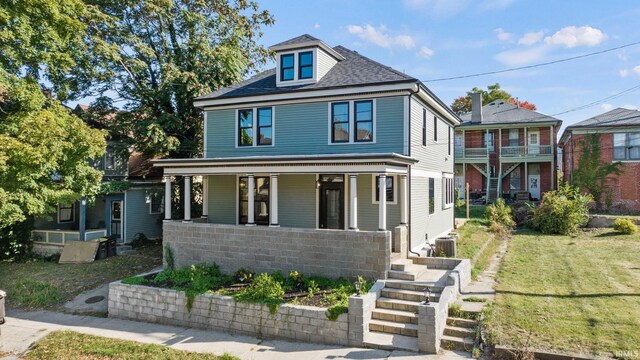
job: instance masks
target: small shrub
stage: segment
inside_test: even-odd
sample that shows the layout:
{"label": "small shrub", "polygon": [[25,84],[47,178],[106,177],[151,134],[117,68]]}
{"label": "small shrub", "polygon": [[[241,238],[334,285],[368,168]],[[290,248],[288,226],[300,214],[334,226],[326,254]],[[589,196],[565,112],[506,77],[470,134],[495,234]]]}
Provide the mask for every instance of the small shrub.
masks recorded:
{"label": "small shrub", "polygon": [[233,296],[238,301],[247,302],[262,303],[267,304],[271,312],[272,313],[276,313],[279,305],[283,302],[284,296],[284,290],[282,284],[274,279],[272,276],[266,273],[262,273],[253,280],[251,286],[244,288]]}
{"label": "small shrub", "polygon": [[460,198],[459,189],[456,187],[454,190],[455,207],[458,208],[465,206],[466,202],[465,200]]}
{"label": "small shrub", "polygon": [[[514,221],[511,216],[511,208],[507,206],[503,199],[498,199],[495,203],[488,206],[485,211],[485,216],[490,223],[492,228],[493,227],[497,229],[501,228],[507,232],[512,230],[516,225]],[[496,226],[498,225],[502,227]]]}
{"label": "small shrub", "polygon": [[249,270],[244,268],[241,268],[234,273],[234,277],[238,282],[243,283],[247,283],[251,282],[254,276],[253,272]]}
{"label": "small shrub", "polygon": [[167,268],[171,270],[175,270],[175,259],[172,247],[171,246],[167,244],[164,248],[164,253],[165,261],[167,265]]}
{"label": "small shrub", "polygon": [[31,232],[34,228],[33,224],[34,222],[33,218],[29,217],[27,220],[4,227],[0,229],[0,260],[7,259],[18,261],[25,261],[29,259],[33,245],[33,241]]}
{"label": "small shrub", "polygon": [[121,281],[123,284],[132,285],[139,285],[145,283],[145,278],[140,276],[134,276],[132,277],[126,278]]}
{"label": "small shrub", "polygon": [[619,218],[614,221],[613,226],[614,230],[615,230],[620,233],[625,234],[630,234],[634,233],[638,231],[638,227],[637,226],[632,220],[623,218]]}
{"label": "small shrub", "polygon": [[538,208],[534,210],[532,224],[534,228],[546,234],[574,235],[578,229],[586,224],[588,221],[589,204],[593,201],[592,195],[581,195],[578,188],[567,185],[563,185],[558,190],[546,192]]}
{"label": "small shrub", "polygon": [[530,202],[526,201],[516,201],[510,204],[511,212],[511,216],[517,226],[525,225],[531,220],[533,215],[533,211],[535,208]]}

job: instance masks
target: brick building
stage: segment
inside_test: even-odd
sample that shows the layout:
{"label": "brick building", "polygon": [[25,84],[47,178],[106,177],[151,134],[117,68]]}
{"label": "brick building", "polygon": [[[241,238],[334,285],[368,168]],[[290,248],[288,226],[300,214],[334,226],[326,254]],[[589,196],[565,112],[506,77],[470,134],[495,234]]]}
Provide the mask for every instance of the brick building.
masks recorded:
{"label": "brick building", "polygon": [[602,204],[607,206],[609,210],[616,212],[640,212],[640,111],[618,108],[588,119],[568,127],[564,132],[558,145],[563,149],[562,161],[565,181],[572,182],[575,171],[578,167],[582,152],[581,141],[590,134],[599,134],[601,153],[600,160],[605,163],[611,163],[615,161],[622,162],[622,174],[609,176],[607,180],[608,184],[607,190],[603,195]]}

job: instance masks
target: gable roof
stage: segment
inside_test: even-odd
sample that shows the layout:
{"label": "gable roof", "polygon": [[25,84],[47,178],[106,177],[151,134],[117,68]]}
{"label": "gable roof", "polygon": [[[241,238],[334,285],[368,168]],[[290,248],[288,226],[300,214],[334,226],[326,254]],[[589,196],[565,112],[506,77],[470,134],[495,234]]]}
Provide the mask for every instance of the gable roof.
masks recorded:
{"label": "gable roof", "polygon": [[588,128],[607,127],[630,126],[640,126],[640,111],[621,108],[617,108],[582,121],[567,127],[567,130],[577,128]]}
{"label": "gable roof", "polygon": [[[198,97],[194,101],[250,96],[299,92],[330,89],[411,82],[419,82],[416,79],[341,46],[337,46],[332,48],[345,59],[338,62],[316,83],[292,86],[276,86],[276,68],[261,72],[248,79],[233,85],[225,87],[206,95]],[[309,35],[303,35],[299,38]]]}
{"label": "gable roof", "polygon": [[494,125],[502,124],[506,125],[530,123],[546,123],[553,122],[559,124],[563,122],[554,117],[520,107],[505,100],[496,100],[482,107],[482,122],[471,122],[471,118],[472,114],[470,112],[460,116],[462,120],[461,126],[469,126]]}
{"label": "gable roof", "polygon": [[273,47],[277,47],[289,45],[293,45],[310,42],[320,41],[319,39],[312,36],[308,34],[304,34],[299,36],[279,43],[272,46]]}

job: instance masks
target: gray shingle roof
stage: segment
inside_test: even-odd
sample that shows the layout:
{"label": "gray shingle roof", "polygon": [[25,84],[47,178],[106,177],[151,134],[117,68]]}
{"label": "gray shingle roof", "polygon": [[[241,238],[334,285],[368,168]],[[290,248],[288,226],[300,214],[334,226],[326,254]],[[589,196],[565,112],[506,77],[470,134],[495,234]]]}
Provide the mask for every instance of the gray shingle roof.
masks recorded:
{"label": "gray shingle roof", "polygon": [[640,111],[621,108],[617,108],[604,113],[582,121],[568,127],[567,129],[580,128],[604,127],[627,126],[640,126]]}
{"label": "gray shingle roof", "polygon": [[556,122],[561,123],[561,120],[538,112],[522,108],[505,100],[497,100],[482,107],[482,114],[483,116],[481,124],[477,122],[473,123],[471,121],[471,113],[467,113],[461,116],[462,121],[461,126],[485,125],[496,124],[506,124],[541,123]]}
{"label": "gray shingle roof", "polygon": [[290,45],[309,42],[316,41],[320,41],[320,40],[308,34],[304,34],[299,36],[279,43],[271,46],[274,47],[281,46]]}
{"label": "gray shingle roof", "polygon": [[[196,100],[250,96],[296,92],[336,88],[365,86],[369,85],[408,82],[415,82],[419,80],[370,59],[344,47],[338,46],[332,48],[346,59],[339,62],[317,83],[284,87],[277,87],[275,68],[260,73],[244,81],[221,89],[212,93],[196,98]],[[293,41],[295,38],[287,41]]]}

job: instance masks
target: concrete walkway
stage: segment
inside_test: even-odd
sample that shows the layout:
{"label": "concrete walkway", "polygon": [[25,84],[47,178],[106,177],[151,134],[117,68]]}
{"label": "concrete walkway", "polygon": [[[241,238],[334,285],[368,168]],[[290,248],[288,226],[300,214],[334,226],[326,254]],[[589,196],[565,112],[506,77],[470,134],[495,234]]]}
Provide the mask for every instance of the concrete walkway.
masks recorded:
{"label": "concrete walkway", "polygon": [[13,312],[9,313],[5,324],[0,327],[0,353],[7,352],[11,354],[8,358],[16,358],[27,350],[35,342],[55,330],[70,330],[87,334],[164,345],[180,350],[215,353],[220,355],[226,352],[244,359],[365,359],[459,359],[468,358],[468,354],[445,351],[439,355],[427,355],[401,351],[392,351],[290,342],[277,340],[268,340],[262,341],[253,337],[227,334],[227,333],[154,324],[117,319],[75,315],[44,311],[34,312]]}
{"label": "concrete walkway", "polygon": [[495,287],[496,283],[495,278],[503,256],[507,250],[508,244],[507,240],[503,240],[500,245],[497,252],[493,255],[487,268],[481,273],[480,273],[477,280],[470,282],[464,290],[463,288],[461,299],[457,302],[462,305],[462,310],[473,311],[480,311],[485,307],[486,303],[484,302],[476,302],[462,301],[466,298],[482,298],[490,302],[495,301]]}

